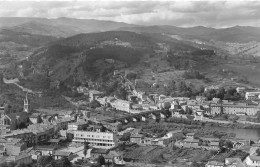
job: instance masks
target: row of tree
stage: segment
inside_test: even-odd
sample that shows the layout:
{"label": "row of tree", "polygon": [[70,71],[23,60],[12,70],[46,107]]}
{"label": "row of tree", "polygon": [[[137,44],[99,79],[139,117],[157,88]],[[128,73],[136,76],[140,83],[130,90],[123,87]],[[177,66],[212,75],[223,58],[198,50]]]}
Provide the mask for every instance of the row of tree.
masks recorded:
{"label": "row of tree", "polygon": [[54,167],[58,166],[67,167],[72,167],[72,165],[70,161],[67,159],[69,158],[63,157],[60,159],[56,160],[51,156],[42,156],[38,159],[37,163],[37,167]]}
{"label": "row of tree", "polygon": [[214,98],[220,98],[222,100],[229,100],[236,101],[242,99],[243,99],[243,95],[241,95],[241,94],[237,92],[235,88],[230,88],[226,89],[222,87],[221,86],[218,90],[212,89],[205,92],[204,95],[208,100],[212,100]]}
{"label": "row of tree", "polygon": [[172,80],[168,85],[166,89],[166,95],[176,96],[176,97],[180,96],[185,97],[190,97],[200,95],[204,92],[204,87],[202,86],[196,87],[194,84],[185,82],[184,80],[175,82],[177,81]]}

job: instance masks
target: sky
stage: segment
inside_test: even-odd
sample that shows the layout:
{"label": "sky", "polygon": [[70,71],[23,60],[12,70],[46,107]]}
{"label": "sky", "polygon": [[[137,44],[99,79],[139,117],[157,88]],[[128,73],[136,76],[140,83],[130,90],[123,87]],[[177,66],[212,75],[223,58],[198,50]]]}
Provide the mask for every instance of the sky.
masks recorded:
{"label": "sky", "polygon": [[212,0],[204,1],[190,1],[186,0],[166,1],[129,1],[131,0],[121,1],[116,0],[112,1],[111,0],[81,1],[41,1],[0,1],[0,17],[42,17],[51,18],[66,17],[84,19],[91,19],[108,20],[143,25],[171,25],[183,27],[197,26],[201,26],[221,28],[239,25],[244,26],[255,26],[260,27],[260,1],[240,1],[236,0],[222,1],[216,1]]}

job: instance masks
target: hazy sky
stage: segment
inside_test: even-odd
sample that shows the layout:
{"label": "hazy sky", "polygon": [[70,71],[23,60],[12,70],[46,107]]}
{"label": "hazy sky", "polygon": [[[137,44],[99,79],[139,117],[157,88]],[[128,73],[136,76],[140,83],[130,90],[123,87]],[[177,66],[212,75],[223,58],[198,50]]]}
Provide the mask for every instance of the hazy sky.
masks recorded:
{"label": "hazy sky", "polygon": [[157,24],[164,25],[187,26],[198,26],[198,25],[214,27],[228,27],[236,25],[260,26],[260,1],[215,1],[211,0],[207,1],[142,1],[99,1],[101,0],[93,1],[77,1],[72,1],[0,1],[0,17],[41,17],[54,18],[61,17],[84,18],[91,18],[96,19],[117,21],[136,24],[152,25]]}

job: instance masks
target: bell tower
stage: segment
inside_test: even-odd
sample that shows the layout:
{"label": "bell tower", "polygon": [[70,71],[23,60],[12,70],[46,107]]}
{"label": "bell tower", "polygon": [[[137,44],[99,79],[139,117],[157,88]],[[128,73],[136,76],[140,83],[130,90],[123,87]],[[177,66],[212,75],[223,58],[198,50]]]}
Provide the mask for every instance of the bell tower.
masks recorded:
{"label": "bell tower", "polygon": [[29,100],[28,102],[27,92],[26,94],[26,98],[24,100],[24,110],[23,108],[24,112],[29,113]]}

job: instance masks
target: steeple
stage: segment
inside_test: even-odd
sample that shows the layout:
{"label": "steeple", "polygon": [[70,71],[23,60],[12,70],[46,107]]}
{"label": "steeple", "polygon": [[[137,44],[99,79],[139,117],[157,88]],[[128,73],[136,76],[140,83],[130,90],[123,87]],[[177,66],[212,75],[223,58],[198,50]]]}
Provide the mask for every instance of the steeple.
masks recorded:
{"label": "steeple", "polygon": [[29,112],[29,103],[27,95],[27,92],[26,94],[26,98],[24,100],[24,112],[30,113]]}

